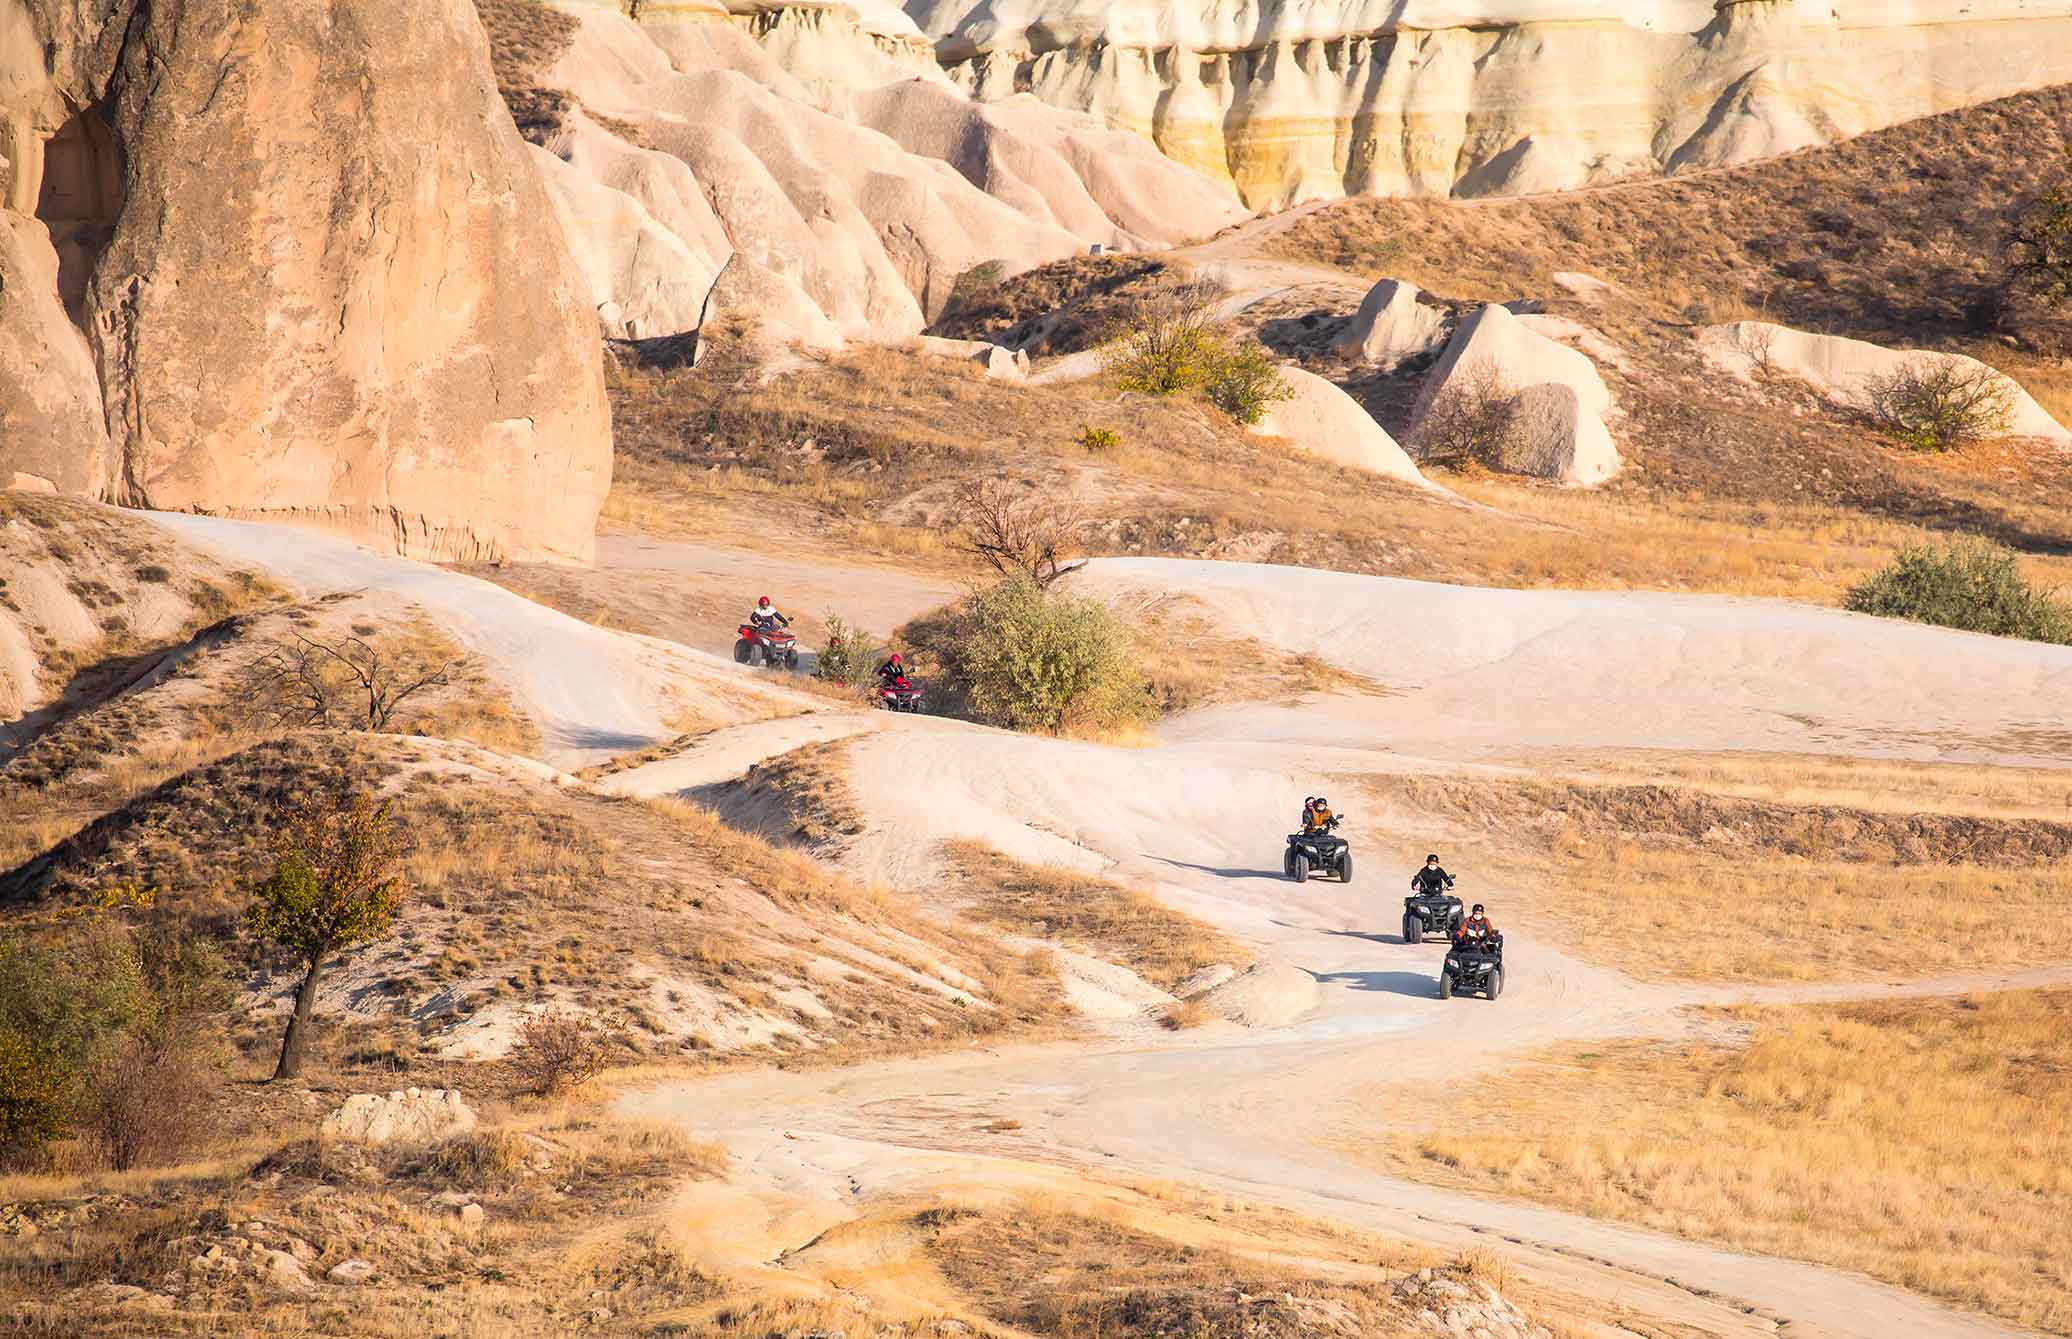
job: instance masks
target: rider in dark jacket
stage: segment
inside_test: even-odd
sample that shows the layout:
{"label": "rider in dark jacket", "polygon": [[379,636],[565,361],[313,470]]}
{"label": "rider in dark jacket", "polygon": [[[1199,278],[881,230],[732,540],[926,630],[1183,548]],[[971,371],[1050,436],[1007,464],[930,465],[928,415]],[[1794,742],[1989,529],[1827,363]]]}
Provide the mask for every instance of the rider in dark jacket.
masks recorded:
{"label": "rider in dark jacket", "polygon": [[1428,854],[1425,866],[1412,874],[1411,885],[1414,892],[1423,895],[1441,892],[1452,887],[1456,880],[1440,866],[1439,857],[1435,853]]}
{"label": "rider in dark jacket", "polygon": [[905,675],[902,658],[898,653],[894,653],[878,667],[876,672],[882,686],[890,687],[896,685]]}

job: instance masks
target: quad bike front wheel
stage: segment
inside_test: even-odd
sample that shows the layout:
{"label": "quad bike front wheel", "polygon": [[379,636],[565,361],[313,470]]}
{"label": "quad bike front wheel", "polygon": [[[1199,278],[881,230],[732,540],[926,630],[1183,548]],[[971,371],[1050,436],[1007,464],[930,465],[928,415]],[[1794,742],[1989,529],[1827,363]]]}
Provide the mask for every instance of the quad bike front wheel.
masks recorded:
{"label": "quad bike front wheel", "polygon": [[1309,871],[1309,864],[1306,854],[1300,851],[1296,851],[1291,854],[1290,861],[1290,875],[1294,882],[1301,883],[1306,882]]}
{"label": "quad bike front wheel", "polygon": [[737,640],[734,649],[734,659],[737,663],[745,665],[751,663],[755,645],[746,638]]}
{"label": "quad bike front wheel", "polygon": [[1452,997],[1453,989],[1453,981],[1450,973],[1442,969],[1439,979],[1439,999],[1448,1000]]}
{"label": "quad bike front wheel", "polygon": [[1337,875],[1341,883],[1350,883],[1352,876],[1352,858],[1348,849],[1341,854],[1337,863]]}
{"label": "quad bike front wheel", "polygon": [[1404,944],[1421,944],[1423,940],[1423,925],[1421,919],[1414,916],[1405,916],[1402,928],[1402,936]]}
{"label": "quad bike front wheel", "polygon": [[784,658],[785,667],[789,670],[796,670],[798,666],[798,654],[795,648],[786,651]]}
{"label": "quad bike front wheel", "polygon": [[1488,979],[1486,990],[1486,998],[1492,1002],[1498,999],[1501,992],[1503,983],[1503,976],[1502,969],[1493,969]]}

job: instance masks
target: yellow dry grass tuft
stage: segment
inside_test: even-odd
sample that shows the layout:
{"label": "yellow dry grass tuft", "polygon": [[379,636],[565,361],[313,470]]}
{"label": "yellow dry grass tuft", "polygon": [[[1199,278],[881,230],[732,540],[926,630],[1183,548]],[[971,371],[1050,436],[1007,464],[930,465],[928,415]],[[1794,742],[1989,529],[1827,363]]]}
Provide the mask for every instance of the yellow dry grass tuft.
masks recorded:
{"label": "yellow dry grass tuft", "polygon": [[1155,985],[1170,990],[1194,972],[1214,964],[1248,965],[1252,954],[1216,928],[1164,905],[1149,895],[1096,876],[1019,862],[978,841],[953,841],[944,848],[976,898],[971,911],[980,918],[1019,934],[1053,940],[1124,964]]}
{"label": "yellow dry grass tuft", "polygon": [[1794,1256],[1849,1268],[2043,1330],[2072,1334],[2072,1124],[2062,1118],[2072,1098],[2072,993],[2055,990],[1918,1002],[1739,1010],[1719,1021],[1749,1031],[1743,1044],[1619,1045],[1581,1054],[1562,1054],[1500,1086],[1481,1086],[1466,1127],[1404,1140],[1428,1175],[1759,1252]]}

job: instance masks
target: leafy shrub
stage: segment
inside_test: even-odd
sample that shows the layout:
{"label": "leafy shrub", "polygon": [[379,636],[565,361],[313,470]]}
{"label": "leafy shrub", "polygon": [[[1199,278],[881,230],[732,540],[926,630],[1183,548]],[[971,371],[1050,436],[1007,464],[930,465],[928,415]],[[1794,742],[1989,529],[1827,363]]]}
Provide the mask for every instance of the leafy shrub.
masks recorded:
{"label": "leafy shrub", "polygon": [[83,1132],[94,1135],[111,1164],[122,1169],[142,1161],[178,1157],[198,1133],[212,1083],[194,1040],[193,1017],[220,1005],[228,995],[221,959],[207,943],[163,926],[139,932],[106,914],[116,904],[106,902],[33,938],[25,933],[0,943],[0,1163],[28,1167],[43,1161],[49,1143]]}
{"label": "leafy shrub", "polygon": [[510,1059],[528,1090],[542,1096],[582,1084],[603,1071],[610,1061],[611,1040],[589,1020],[559,1012],[535,1014],[524,1022]]}
{"label": "leafy shrub", "polygon": [[1270,355],[1254,341],[1235,339],[1227,326],[1215,318],[1215,305],[1224,290],[1213,284],[1199,280],[1166,285],[1133,305],[1103,348],[1104,365],[1122,390],[1161,395],[1202,388],[1214,404],[1245,425],[1256,424],[1272,402],[1293,396]]}
{"label": "leafy shrub", "polygon": [[1009,728],[1054,733],[1067,730],[1104,731],[1139,721],[1148,714],[1148,700],[1127,630],[1103,602],[1043,589],[1025,576],[1016,575],[970,597],[956,618],[942,621],[935,653],[976,720]]}
{"label": "leafy shrub", "polygon": [[1258,423],[1272,403],[1293,398],[1294,392],[1283,378],[1277,365],[1267,351],[1257,343],[1246,343],[1236,347],[1222,350],[1215,362],[1205,388],[1210,401],[1242,425],[1250,426]]}
{"label": "leafy shrub", "polygon": [[1874,377],[1865,386],[1870,416],[1882,433],[1918,450],[1948,451],[1978,440],[2004,435],[2014,425],[2015,389],[2011,382],[1988,366],[1939,356],[1911,360],[1889,373]]}
{"label": "leafy shrub", "polygon": [[1121,444],[1121,436],[1116,430],[1088,425],[1083,427],[1079,441],[1082,448],[1092,453],[1105,453],[1118,449]]}
{"label": "leafy shrub", "polygon": [[1494,468],[1515,452],[1522,436],[1518,394],[1495,368],[1484,366],[1453,375],[1428,406],[1408,440],[1423,462],[1453,466],[1472,462]]}
{"label": "leafy shrub", "polygon": [[1206,385],[1221,354],[1223,340],[1214,318],[1214,304],[1222,290],[1201,280],[1164,285],[1133,305],[1103,348],[1103,363],[1123,390],[1164,396]]}
{"label": "leafy shrub", "polygon": [[2072,605],[2032,585],[2019,570],[2012,552],[1983,540],[1954,540],[1945,544],[1908,546],[1889,565],[1852,588],[1845,598],[1846,607],[1856,612],[1902,618],[1964,630],[2072,645]]}
{"label": "leafy shrub", "polygon": [[858,627],[830,611],[824,620],[827,631],[825,643],[815,661],[815,677],[825,682],[853,687],[865,682],[874,666],[875,652],[869,640]]}

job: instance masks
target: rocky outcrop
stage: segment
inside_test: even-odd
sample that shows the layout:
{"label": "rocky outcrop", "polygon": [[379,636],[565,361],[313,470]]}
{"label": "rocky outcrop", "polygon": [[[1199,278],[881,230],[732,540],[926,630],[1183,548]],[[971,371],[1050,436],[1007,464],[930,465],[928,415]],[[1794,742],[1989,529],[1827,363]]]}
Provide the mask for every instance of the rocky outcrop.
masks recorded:
{"label": "rocky outcrop", "polygon": [[705,253],[692,251],[675,232],[659,223],[635,195],[611,186],[543,148],[528,145],[545,182],[558,224],[589,284],[596,315],[606,337],[636,340],[680,333],[698,325],[698,313],[718,271]]}
{"label": "rocky outcrop", "polygon": [[637,194],[629,164],[638,159],[646,189],[697,205],[668,211],[640,197],[652,220],[677,233],[687,252],[715,270],[734,252],[802,290],[842,338],[894,343],[911,338],[944,309],[959,279],[982,265],[1006,275],[1099,245],[1132,251],[1192,238],[1240,218],[1244,212],[1230,190],[1166,159],[1141,138],[1025,98],[994,107],[974,104],[931,65],[910,63],[929,47],[898,9],[769,7],[739,23],[695,6],[641,6],[638,22],[608,5],[585,5],[574,42],[540,78],[643,141],[607,151],[591,118],[574,114],[548,145],[559,158],[616,190]]}
{"label": "rocky outcrop", "polygon": [[1448,395],[1515,395],[1519,439],[1497,464],[1502,468],[1575,484],[1592,485],[1611,478],[1621,466],[1618,451],[1604,420],[1613,405],[1610,393],[1589,356],[1534,331],[1503,306],[1487,305],[1462,322],[1425,381],[1412,421],[1419,426]]}
{"label": "rocky outcrop", "polygon": [[490,80],[485,39],[467,0],[370,0],[344,9],[315,0],[257,0],[236,9],[177,0],[82,5],[61,0],[0,0],[0,124],[6,128],[5,206],[46,220],[58,255],[57,291],[91,346],[110,450],[103,466],[70,471],[67,484],[133,505],[303,520],[413,553],[442,558],[517,556],[586,560],[609,473],[610,441],[596,324],[586,286],[549,218],[548,197]]}
{"label": "rocky outcrop", "polygon": [[57,289],[58,258],[44,225],[32,218],[0,208],[0,489],[21,488],[82,494],[95,492],[106,475],[108,448],[97,381],[86,343],[68,318]]}
{"label": "rocky outcrop", "polygon": [[[1946,363],[1967,371],[1991,368],[1965,355],[1923,351],[1895,350],[1860,340],[1811,333],[1769,323],[1741,322],[1706,328],[1699,336],[1700,349],[1709,364],[1744,380],[1753,380],[1760,372],[1792,376],[1842,408],[1862,411],[1869,408],[1871,383],[1924,361]],[[2008,435],[2037,437],[2061,445],[2072,445],[2072,433],[2011,378],[1991,372],[2005,386],[2012,414]]]}
{"label": "rocky outcrop", "polygon": [[1279,372],[1292,397],[1272,404],[1254,431],[1284,439],[1298,449],[1345,466],[1394,478],[1426,488],[1437,488],[1424,479],[1403,449],[1357,401],[1331,382],[1299,368],[1285,365]]}
{"label": "rocky outcrop", "polygon": [[1386,278],[1373,286],[1333,346],[1345,358],[1392,368],[1406,359],[1431,351],[1444,337],[1445,317],[1440,311],[1417,302],[1420,289],[1406,282]]}
{"label": "rocky outcrop", "polygon": [[1731,4],[1705,0],[1419,0],[1301,6],[1105,4],[1095,0],[912,0],[907,7],[960,84],[988,100],[1026,93],[1145,134],[1176,160],[1233,181],[1248,205],[1264,208],[1347,194],[1490,195],[1565,189],[1637,175],[1724,164],[1828,142],[1905,120],[2072,79],[2072,14],[2052,0],[1795,0]]}
{"label": "rocky outcrop", "polygon": [[700,336],[700,360],[708,343],[722,339],[742,340],[757,346],[798,345],[823,352],[839,348],[843,342],[839,332],[801,288],[791,280],[760,265],[738,250],[730,257],[709,291],[695,324]]}
{"label": "rocky outcrop", "polygon": [[475,1129],[478,1117],[456,1090],[410,1088],[382,1094],[355,1094],[321,1121],[318,1135],[324,1140],[348,1140],[376,1144],[393,1142],[427,1144]]}
{"label": "rocky outcrop", "polygon": [[1028,378],[1031,362],[1026,353],[989,342],[928,336],[921,336],[904,346],[911,351],[928,357],[975,363],[987,379],[1022,381]]}

